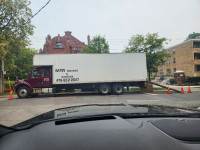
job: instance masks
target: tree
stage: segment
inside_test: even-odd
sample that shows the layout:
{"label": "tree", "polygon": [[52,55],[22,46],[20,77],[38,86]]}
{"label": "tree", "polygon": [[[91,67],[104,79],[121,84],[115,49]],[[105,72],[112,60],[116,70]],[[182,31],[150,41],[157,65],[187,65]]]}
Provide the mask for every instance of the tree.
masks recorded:
{"label": "tree", "polygon": [[30,22],[32,15],[31,9],[27,6],[30,5],[30,2],[26,0],[0,0],[0,60],[3,59],[5,63],[5,70],[10,73],[17,67],[16,63],[16,59],[20,56],[18,55],[23,55],[23,50],[25,54],[27,50],[26,47],[30,44],[28,40],[28,36],[33,34],[33,29],[34,27]]}
{"label": "tree", "polygon": [[194,32],[190,34],[189,34],[187,38],[185,39],[187,40],[194,39],[199,36],[200,36],[200,33],[196,33]]}
{"label": "tree", "polygon": [[[30,72],[33,68],[33,55],[37,53],[37,51],[29,48],[24,48],[26,49],[22,49],[18,50],[18,54],[12,56],[15,62],[14,63],[14,68],[12,68],[12,72],[9,72],[9,75],[10,79],[14,80],[17,79],[22,79],[27,78]],[[7,63],[7,60],[10,60],[8,59],[7,58],[5,63]]]}
{"label": "tree", "polygon": [[163,45],[166,40],[166,38],[159,38],[158,34],[156,33],[152,34],[148,34],[144,36],[139,34],[132,36],[130,40],[129,41],[128,45],[125,49],[124,52],[127,53],[139,53],[144,52],[146,53],[147,67],[147,68],[149,79],[150,81],[150,77],[151,73],[156,72],[158,72],[158,68],[159,66],[164,64],[166,60],[166,59],[170,57],[170,54],[167,54],[164,49]]}
{"label": "tree", "polygon": [[111,53],[109,52],[109,48],[108,41],[107,43],[105,37],[100,36],[102,35],[96,35],[98,36],[94,36],[89,45],[87,47],[86,46],[82,52],[83,53]]}

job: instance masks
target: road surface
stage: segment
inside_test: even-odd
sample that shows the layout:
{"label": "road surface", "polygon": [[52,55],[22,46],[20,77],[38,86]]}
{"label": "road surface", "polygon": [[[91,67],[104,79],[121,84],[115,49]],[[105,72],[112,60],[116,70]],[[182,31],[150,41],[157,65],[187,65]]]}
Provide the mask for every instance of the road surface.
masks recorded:
{"label": "road surface", "polygon": [[180,94],[178,93],[166,94],[166,91],[157,91],[153,93],[140,94],[139,92],[129,92],[122,95],[109,95],[105,96],[99,95],[95,93],[73,94],[62,94],[55,97],[52,95],[41,95],[35,98],[19,99],[14,96],[14,99],[8,101],[8,96],[0,96],[0,124],[8,126],[11,126],[33,117],[52,110],[59,108],[78,105],[89,104],[114,104],[118,103],[131,104],[154,104],[159,105],[176,106],[190,108],[200,108],[200,91],[195,91],[192,93]]}

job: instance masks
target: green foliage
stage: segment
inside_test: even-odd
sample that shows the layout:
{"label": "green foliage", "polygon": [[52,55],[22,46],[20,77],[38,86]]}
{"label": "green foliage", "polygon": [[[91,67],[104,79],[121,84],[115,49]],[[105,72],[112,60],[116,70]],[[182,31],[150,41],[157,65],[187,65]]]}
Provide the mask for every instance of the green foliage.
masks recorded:
{"label": "green foliage", "polygon": [[168,90],[166,88],[154,87],[153,86],[153,90]]}
{"label": "green foliage", "polygon": [[196,84],[200,83],[200,77],[188,77],[187,81],[190,83],[192,83]]}
{"label": "green foliage", "polygon": [[[9,82],[7,81],[5,82],[4,83],[4,88],[9,88]],[[12,87],[15,82],[16,81],[10,81],[10,86]]]}
{"label": "green foliage", "polygon": [[[32,13],[30,7],[29,9],[30,2],[27,0],[0,0],[0,60],[3,59],[5,63],[5,69],[8,73],[13,74],[13,71],[15,71],[19,65],[19,59],[24,56],[20,56],[28,53],[32,53],[32,50],[29,50],[25,48],[29,45],[28,36],[33,34],[33,30],[34,26],[30,23],[30,18],[32,17]],[[23,61],[24,65],[26,65],[26,61]],[[28,56],[26,60],[30,58]]]}
{"label": "green foliage", "polygon": [[[130,90],[133,91],[139,91],[141,89],[137,87],[130,87]],[[154,87],[153,86],[153,90],[168,90],[166,88]],[[125,87],[125,91],[127,91],[127,89]]]}
{"label": "green foliage", "polygon": [[96,35],[98,36],[94,36],[90,43],[87,47],[84,48],[84,52],[83,50],[82,53],[109,53],[109,47],[108,43],[105,38],[105,37],[100,36],[102,35]]}
{"label": "green foliage", "polygon": [[37,53],[36,50],[28,49],[30,48],[24,48],[26,49],[22,49],[16,52],[18,52],[18,53],[14,55],[12,55],[13,59],[14,61],[15,59],[14,66],[12,69],[12,72],[9,72],[9,76],[11,80],[22,79],[27,78],[30,72],[33,68],[33,55]]}
{"label": "green foliage", "polygon": [[[0,94],[0,96],[10,95],[10,92],[5,92],[7,93]],[[12,95],[16,95],[15,91],[14,93],[13,91]]]}
{"label": "green foliage", "polygon": [[124,52],[127,53],[146,53],[147,66],[147,70],[150,77],[150,74],[154,72],[158,72],[158,68],[159,66],[164,64],[168,57],[169,59],[170,55],[171,54],[167,54],[164,49],[163,45],[166,40],[166,38],[159,38],[158,34],[156,33],[152,34],[148,34],[144,36],[139,34],[132,36],[127,47],[125,48]]}
{"label": "green foliage", "polygon": [[[154,80],[156,78],[154,77],[150,77],[151,78],[150,79]],[[149,79],[149,76],[148,78],[146,79]]]}
{"label": "green foliage", "polygon": [[200,33],[196,33],[194,32],[190,34],[189,34],[187,38],[185,39],[187,40],[194,39],[198,36],[200,36]]}

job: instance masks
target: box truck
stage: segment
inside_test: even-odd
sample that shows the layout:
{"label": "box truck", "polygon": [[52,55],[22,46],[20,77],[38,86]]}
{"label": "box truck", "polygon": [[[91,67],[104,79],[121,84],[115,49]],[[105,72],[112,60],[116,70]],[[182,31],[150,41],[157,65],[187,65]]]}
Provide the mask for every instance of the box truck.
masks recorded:
{"label": "box truck", "polygon": [[58,93],[63,90],[68,91],[72,91],[75,89],[80,89],[86,91],[91,91],[97,90],[101,94],[105,95],[110,94],[115,94],[119,95],[124,93],[124,87],[135,86],[143,87],[147,77],[146,57],[145,53],[121,53],[117,54],[37,54],[33,56],[33,62],[34,68],[27,79],[20,80],[15,83],[15,91],[19,98],[24,98],[33,95],[47,92]]}

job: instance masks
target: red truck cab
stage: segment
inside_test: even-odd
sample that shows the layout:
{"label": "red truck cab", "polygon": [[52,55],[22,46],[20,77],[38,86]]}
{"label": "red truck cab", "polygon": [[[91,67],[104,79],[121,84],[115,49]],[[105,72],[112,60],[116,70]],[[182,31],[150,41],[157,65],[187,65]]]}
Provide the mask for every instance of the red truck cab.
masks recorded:
{"label": "red truck cab", "polygon": [[38,67],[34,68],[27,79],[19,80],[15,83],[15,91],[20,98],[25,98],[31,95],[36,94],[37,94],[37,89],[47,88],[51,88],[52,86],[52,67],[47,66],[45,67]]}

